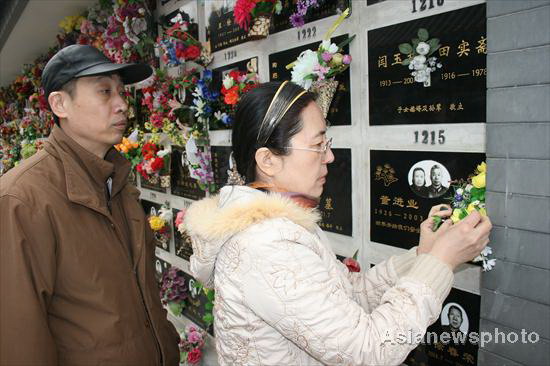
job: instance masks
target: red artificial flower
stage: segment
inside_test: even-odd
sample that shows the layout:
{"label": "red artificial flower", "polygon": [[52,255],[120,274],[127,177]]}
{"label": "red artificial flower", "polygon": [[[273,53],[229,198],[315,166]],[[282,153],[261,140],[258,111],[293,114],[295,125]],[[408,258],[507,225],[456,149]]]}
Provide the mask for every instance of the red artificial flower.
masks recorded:
{"label": "red artificial flower", "polygon": [[151,164],[151,168],[154,172],[158,172],[159,171],[163,168],[164,164],[164,159],[160,157],[156,157],[152,162]]}
{"label": "red artificial flower", "polygon": [[185,51],[185,59],[188,60],[193,60],[199,57],[201,52],[199,47],[198,47],[194,45],[190,45]]}
{"label": "red artificial flower", "polygon": [[149,178],[146,172],[143,168],[143,163],[141,163],[136,166],[136,168],[137,172],[141,174],[144,179],[147,180]]}
{"label": "red artificial flower", "polygon": [[147,142],[142,148],[142,154],[144,158],[148,160],[154,157],[158,151],[158,147],[153,143]]}
{"label": "red artificial flower", "polygon": [[227,93],[224,98],[224,102],[229,105],[236,105],[238,101],[239,97],[239,95],[237,92],[233,92],[231,91]]}
{"label": "red artificial flower", "polygon": [[352,258],[345,258],[343,261],[343,262],[347,267],[350,272],[360,272],[360,266],[358,262]]}
{"label": "red artificial flower", "polygon": [[246,73],[238,70],[234,70],[230,72],[229,75],[235,82],[238,82],[238,79],[242,76]]}
{"label": "red artificial flower", "polygon": [[256,5],[256,1],[252,0],[237,0],[237,1],[234,7],[234,18],[235,22],[239,25],[239,27],[245,30],[248,30],[249,24],[251,20],[251,13],[253,9],[254,9]]}
{"label": "red artificial flower", "polygon": [[241,95],[242,95],[251,90],[259,86],[259,84],[253,83],[249,83],[251,84],[246,84],[242,91],[241,90]]}
{"label": "red artificial flower", "polygon": [[193,364],[195,364],[199,362],[202,356],[201,351],[200,349],[196,348],[194,349],[188,353],[187,359],[188,363]]}

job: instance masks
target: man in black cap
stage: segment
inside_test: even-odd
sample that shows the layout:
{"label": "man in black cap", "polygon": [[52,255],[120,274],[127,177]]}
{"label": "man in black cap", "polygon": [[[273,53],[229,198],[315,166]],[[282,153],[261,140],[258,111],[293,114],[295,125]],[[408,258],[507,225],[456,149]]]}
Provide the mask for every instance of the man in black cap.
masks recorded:
{"label": "man in black cap", "polygon": [[168,320],[160,302],[154,267],[154,239],[138,199],[140,192],[127,181],[131,166],[112,146],[120,142],[127,124],[126,114],[128,107],[122,95],[124,85],[146,79],[153,72],[147,64],[113,64],[98,50],[90,46],[74,45],[61,50],[46,64],[42,80],[47,99],[56,119],[56,123],[43,150],[26,160],[0,178],[0,251],[0,327],[0,364],[47,364],[78,365],[86,364],[133,365],[178,365],[178,333]]}

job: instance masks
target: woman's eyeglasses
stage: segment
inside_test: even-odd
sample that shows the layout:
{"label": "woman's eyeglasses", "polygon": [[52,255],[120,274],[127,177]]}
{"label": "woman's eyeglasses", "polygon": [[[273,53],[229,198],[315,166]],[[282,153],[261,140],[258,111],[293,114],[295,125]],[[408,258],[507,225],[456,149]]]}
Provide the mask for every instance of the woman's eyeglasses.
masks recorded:
{"label": "woman's eyeglasses", "polygon": [[323,154],[323,155],[326,154],[327,150],[331,148],[333,139],[332,137],[322,144],[320,148],[311,148],[291,147],[286,147],[284,148],[298,150],[311,151]]}

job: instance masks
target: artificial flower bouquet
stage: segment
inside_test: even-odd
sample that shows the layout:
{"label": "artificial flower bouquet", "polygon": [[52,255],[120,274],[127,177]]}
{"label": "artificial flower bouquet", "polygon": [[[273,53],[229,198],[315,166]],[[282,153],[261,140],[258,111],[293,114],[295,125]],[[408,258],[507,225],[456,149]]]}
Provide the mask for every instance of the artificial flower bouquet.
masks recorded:
{"label": "artificial flower bouquet", "polygon": [[171,313],[172,313],[176,316],[180,316],[185,306],[185,301],[189,296],[188,286],[184,276],[184,272],[174,266],[172,266],[163,274],[160,292],[161,301],[163,305],[168,307]]}
{"label": "artificial flower bouquet", "polygon": [[334,77],[346,70],[351,63],[352,59],[351,55],[343,53],[343,48],[355,38],[355,35],[345,40],[338,45],[331,42],[330,37],[332,34],[349,13],[348,8],[336,21],[326,35],[316,51],[310,50],[303,51],[293,63],[287,65],[287,69],[292,68],[291,75],[291,81],[301,86],[318,94],[317,101],[323,112],[326,118],[331,103],[338,86],[338,82]]}
{"label": "artificial flower bouquet", "polygon": [[237,0],[234,9],[234,19],[240,28],[248,31],[249,39],[253,40],[266,38],[269,33],[269,29],[271,21],[271,17],[273,13],[280,14],[282,7],[281,0]]}
{"label": "artificial flower bouquet", "polygon": [[221,90],[224,104],[230,107],[231,111],[235,109],[237,104],[242,96],[247,92],[259,85],[259,81],[257,73],[251,73],[235,70],[230,72],[224,77]]}
{"label": "artificial flower bouquet", "polygon": [[180,340],[179,344],[180,354],[180,365],[199,365],[202,358],[202,350],[205,345],[206,339],[206,332],[198,327],[192,324],[191,324],[186,327],[185,331],[180,334]]}
{"label": "artificial flower bouquet", "polygon": [[136,167],[137,172],[150,184],[154,185],[158,184],[160,179],[160,186],[167,189],[170,185],[170,153],[169,149],[161,149],[154,141],[147,141],[141,148],[142,160]]}
{"label": "artificial flower bouquet", "polygon": [[171,210],[167,207],[163,205],[158,211],[152,206],[148,219],[149,225],[152,230],[154,234],[158,244],[162,249],[167,250],[169,249],[170,236],[171,236],[170,228],[170,224],[172,219],[172,215]]}
{"label": "artificial flower bouquet", "polygon": [[184,21],[176,21],[172,26],[165,31],[163,36],[159,36],[155,45],[156,50],[161,50],[162,54],[161,58],[168,68],[181,65],[192,60],[197,65],[205,67],[212,61],[212,57],[207,47],[193,37],[188,31],[189,23]]}
{"label": "artificial flower bouquet", "polygon": [[[450,219],[455,223],[463,219],[474,211],[478,211],[482,216],[487,216],[485,205],[486,179],[486,163],[482,162],[476,169],[473,175],[469,177],[466,181],[461,180],[451,185],[454,194],[449,199],[453,211]],[[484,271],[489,271],[494,267],[496,260],[487,258],[493,251],[488,245],[477,258],[472,261],[477,262],[482,262]],[[438,216],[434,216],[434,223],[433,230],[436,231],[442,223],[442,219]]]}
{"label": "artificial flower bouquet", "polygon": [[437,58],[433,54],[440,48],[439,39],[435,38],[429,39],[429,33],[425,28],[420,28],[417,33],[417,38],[412,39],[411,43],[403,43],[398,46],[400,52],[409,57],[402,62],[403,66],[407,66],[411,70],[411,74],[416,82],[422,83],[425,88],[431,86],[431,73],[437,69],[442,67],[442,64],[437,62]]}

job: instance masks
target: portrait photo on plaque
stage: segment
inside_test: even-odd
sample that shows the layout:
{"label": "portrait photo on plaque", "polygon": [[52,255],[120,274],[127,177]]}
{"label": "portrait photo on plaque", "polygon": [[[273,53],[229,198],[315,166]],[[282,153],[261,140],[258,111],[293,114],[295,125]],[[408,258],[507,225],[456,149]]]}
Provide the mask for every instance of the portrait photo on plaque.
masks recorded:
{"label": "portrait photo on plaque", "polygon": [[155,257],[155,278],[160,289],[160,287],[161,287],[163,274],[169,269],[170,265],[170,264],[160,258],[156,256]]}
{"label": "portrait photo on plaque", "polygon": [[431,207],[440,204],[451,204],[451,195],[455,193],[450,187],[451,181],[466,180],[476,166],[485,160],[485,153],[405,151],[381,150],[370,150],[370,156],[370,229],[371,241],[406,249],[410,249],[418,244],[421,223],[426,219]]}
{"label": "portrait photo on plaque", "polygon": [[368,31],[368,51],[369,119],[371,125],[431,124],[440,123],[478,123],[486,121],[486,83],[487,67],[486,4],[481,4]]}
{"label": "portrait photo on plaque", "polygon": [[[185,260],[189,261],[190,257],[193,253],[191,238],[185,232],[181,233],[178,229],[176,222],[178,213],[181,210],[172,209],[173,215],[173,227],[174,233],[175,253],[177,256]],[[182,210],[185,214],[186,209]]]}
{"label": "portrait photo on plaque", "polygon": [[[352,10],[352,0],[332,0],[330,1],[321,1],[315,2],[311,1],[312,5],[308,8],[305,16],[296,18],[296,15],[294,15],[295,25],[303,23],[305,25],[300,27],[296,27],[295,28],[290,19],[292,15],[297,13],[297,1],[282,1],[282,9],[280,14],[274,14],[272,18],[270,30],[271,34],[293,28],[293,26],[297,32],[307,27],[307,23],[311,22],[335,15],[339,14],[348,8]],[[317,4],[316,7],[313,3]]]}
{"label": "portrait photo on plaque", "polygon": [[472,293],[453,288],[443,304],[439,319],[428,328],[421,344],[410,353],[405,362],[407,365],[414,366],[428,365],[443,366],[468,366],[477,365],[477,355],[479,346],[480,296]]}
{"label": "portrait photo on plaque", "polygon": [[173,145],[171,154],[171,193],[174,195],[194,200],[199,200],[205,197],[205,191],[200,188],[197,179],[192,178],[190,174],[188,165],[185,155],[186,152],[184,147]]}
{"label": "portrait photo on plaque", "polygon": [[227,184],[228,176],[230,154],[231,154],[231,146],[211,146],[212,166],[216,191],[217,192],[224,186]]}
{"label": "portrait photo on plaque", "polygon": [[[338,83],[338,87],[330,105],[329,111],[326,118],[332,126],[351,125],[351,107],[350,70],[349,68],[336,76],[335,79]],[[321,42],[315,42],[310,44],[269,54],[269,61],[270,81],[278,81],[291,80],[291,70],[286,69],[287,65],[295,61],[302,52],[308,49],[316,50]],[[349,38],[347,33],[340,36],[331,38],[331,43],[339,44],[343,41]],[[349,44],[342,48],[344,53],[349,55]]]}
{"label": "portrait photo on plaque", "polygon": [[352,215],[352,190],[351,167],[351,149],[337,148],[333,148],[332,151],[335,157],[334,162],[328,165],[328,173],[321,198],[320,199],[319,208],[322,218],[319,225],[323,230],[349,236],[352,236],[353,232],[352,228],[353,224]]}
{"label": "portrait photo on plaque", "polygon": [[206,37],[210,43],[211,51],[214,52],[243,43],[248,41],[248,32],[242,29],[235,23],[233,10],[237,0],[216,0],[214,1],[205,1]]}

